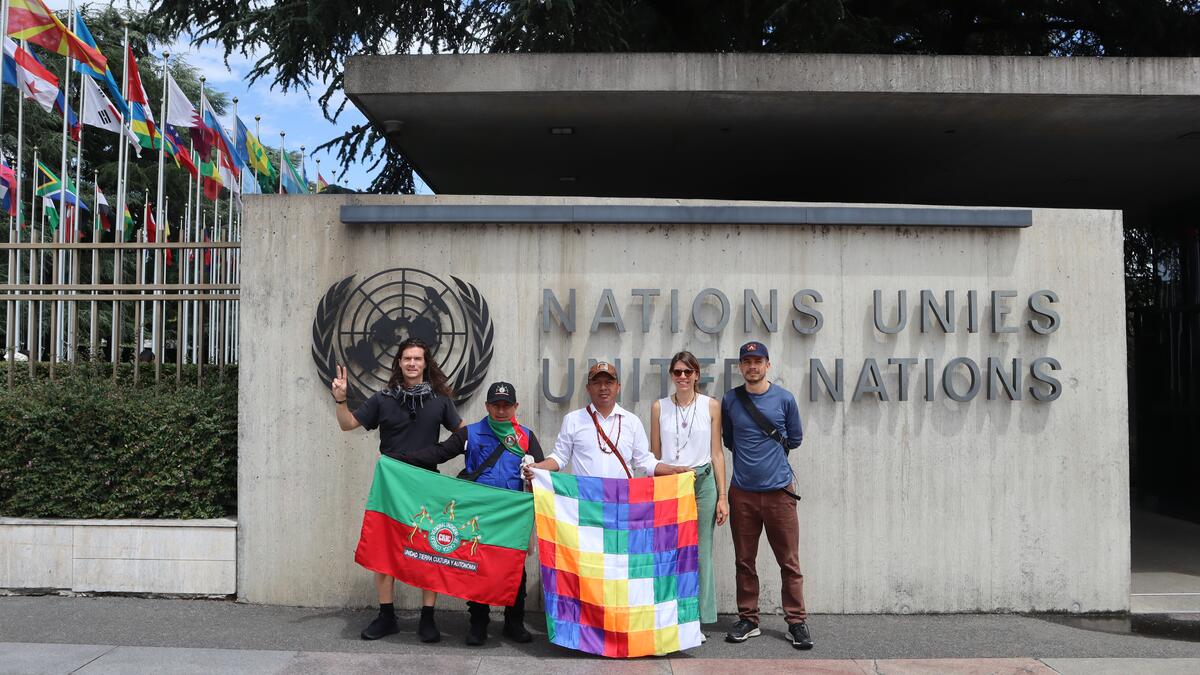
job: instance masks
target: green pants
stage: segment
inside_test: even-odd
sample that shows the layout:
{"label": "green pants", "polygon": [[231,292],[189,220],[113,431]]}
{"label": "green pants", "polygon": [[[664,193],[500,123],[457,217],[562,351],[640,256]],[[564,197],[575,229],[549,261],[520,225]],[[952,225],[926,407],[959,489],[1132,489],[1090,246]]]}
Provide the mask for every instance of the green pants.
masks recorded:
{"label": "green pants", "polygon": [[715,623],[717,619],[716,592],[713,568],[713,535],[716,517],[717,489],[711,463],[694,468],[696,474],[695,489],[697,505],[699,576],[699,607],[701,624]]}

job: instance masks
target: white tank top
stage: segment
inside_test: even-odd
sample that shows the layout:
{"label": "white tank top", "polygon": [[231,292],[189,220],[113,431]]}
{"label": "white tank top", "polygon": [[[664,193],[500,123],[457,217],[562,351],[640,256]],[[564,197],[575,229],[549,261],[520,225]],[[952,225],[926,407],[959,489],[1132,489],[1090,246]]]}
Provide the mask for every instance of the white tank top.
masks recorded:
{"label": "white tank top", "polygon": [[695,400],[692,404],[682,407],[676,406],[671,397],[660,399],[659,426],[661,444],[662,462],[687,467],[697,467],[711,462],[711,427],[712,423],[709,405],[710,397],[697,393]]}

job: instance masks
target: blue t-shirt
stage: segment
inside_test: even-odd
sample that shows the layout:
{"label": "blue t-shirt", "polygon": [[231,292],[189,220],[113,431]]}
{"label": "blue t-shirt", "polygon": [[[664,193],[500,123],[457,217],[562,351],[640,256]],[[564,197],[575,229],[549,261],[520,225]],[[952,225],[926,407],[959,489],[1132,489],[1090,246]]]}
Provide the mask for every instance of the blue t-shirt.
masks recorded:
{"label": "blue t-shirt", "polygon": [[[764,492],[785,488],[792,482],[793,474],[783,447],[764,433],[739,401],[734,390],[729,390],[723,397],[721,406],[723,443],[732,451],[733,459],[732,485],[746,491]],[[801,444],[803,433],[797,404],[793,395],[782,387],[773,384],[762,394],[749,393],[750,399],[763,414],[782,434],[789,450]]]}

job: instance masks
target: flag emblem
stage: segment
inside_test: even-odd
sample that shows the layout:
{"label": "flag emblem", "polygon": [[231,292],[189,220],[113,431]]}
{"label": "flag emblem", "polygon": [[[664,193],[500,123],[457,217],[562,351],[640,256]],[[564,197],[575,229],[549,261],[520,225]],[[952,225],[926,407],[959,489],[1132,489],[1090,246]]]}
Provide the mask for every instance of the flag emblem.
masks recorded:
{"label": "flag emblem", "polygon": [[440,553],[452,553],[460,546],[461,540],[458,528],[451,522],[447,520],[441,520],[432,526],[429,533],[429,543],[431,548]]}

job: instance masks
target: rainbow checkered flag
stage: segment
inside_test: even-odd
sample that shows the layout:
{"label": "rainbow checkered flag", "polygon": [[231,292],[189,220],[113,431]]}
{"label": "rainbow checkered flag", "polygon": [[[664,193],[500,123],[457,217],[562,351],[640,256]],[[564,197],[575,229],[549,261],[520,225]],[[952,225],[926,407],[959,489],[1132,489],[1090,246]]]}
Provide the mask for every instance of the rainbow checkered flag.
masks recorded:
{"label": "rainbow checkered flag", "polygon": [[533,483],[535,515],[549,640],[560,646],[614,658],[662,655],[694,647],[701,643],[698,598],[698,543],[697,512],[693,472],[651,478],[617,479],[586,477],[535,469]]}

